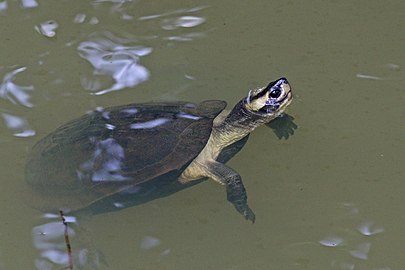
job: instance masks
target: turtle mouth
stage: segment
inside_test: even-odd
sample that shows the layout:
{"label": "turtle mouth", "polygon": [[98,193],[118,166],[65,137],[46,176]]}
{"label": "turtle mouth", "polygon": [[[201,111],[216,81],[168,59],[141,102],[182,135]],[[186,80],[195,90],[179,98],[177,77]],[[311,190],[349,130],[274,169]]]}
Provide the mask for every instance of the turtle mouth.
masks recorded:
{"label": "turtle mouth", "polygon": [[292,94],[290,90],[282,99],[278,100],[270,100],[266,101],[265,106],[264,106],[259,110],[261,113],[268,114],[273,114],[278,111],[281,113],[283,112],[285,108],[289,105],[292,99]]}

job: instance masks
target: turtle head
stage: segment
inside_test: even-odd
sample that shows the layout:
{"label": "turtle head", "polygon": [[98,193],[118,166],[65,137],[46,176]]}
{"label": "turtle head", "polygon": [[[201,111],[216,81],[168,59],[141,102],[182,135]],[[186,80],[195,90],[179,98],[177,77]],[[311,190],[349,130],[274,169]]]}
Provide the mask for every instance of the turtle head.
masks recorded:
{"label": "turtle head", "polygon": [[291,102],[292,96],[291,88],[286,78],[284,77],[269,83],[266,87],[255,89],[250,91],[247,97],[245,98],[244,103],[245,108],[252,113],[261,115],[266,118],[270,121],[275,118],[282,114],[286,108]]}

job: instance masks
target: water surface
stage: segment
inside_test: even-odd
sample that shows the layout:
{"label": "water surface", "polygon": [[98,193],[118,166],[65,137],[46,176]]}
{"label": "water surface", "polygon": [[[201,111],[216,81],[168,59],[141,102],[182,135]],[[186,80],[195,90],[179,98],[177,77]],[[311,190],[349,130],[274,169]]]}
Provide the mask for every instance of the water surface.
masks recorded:
{"label": "water surface", "polygon": [[[0,269],[61,269],[60,265],[49,261],[35,242],[35,228],[45,222],[40,211],[33,209],[24,199],[30,195],[23,174],[26,155],[34,143],[63,123],[94,109],[133,102],[185,100],[195,102],[213,98],[227,101],[230,106],[242,98],[251,88],[263,85],[281,76],[287,76],[296,97],[288,111],[300,127],[289,140],[280,140],[267,128],[258,128],[240,154],[228,163],[242,175],[257,222],[253,225],[241,218],[227,201],[223,187],[209,181],[167,198],[117,212],[95,216],[79,222],[91,236],[91,245],[102,252],[108,265],[101,263],[100,269],[363,269],[395,270],[403,268],[404,188],[404,64],[404,3],[396,0],[383,2],[349,1],[276,2],[272,1],[188,1],[61,1],[47,2],[5,0],[0,2],[0,76],[1,80],[0,95],[0,182]],[[77,251],[80,246],[78,240],[71,245]]]}

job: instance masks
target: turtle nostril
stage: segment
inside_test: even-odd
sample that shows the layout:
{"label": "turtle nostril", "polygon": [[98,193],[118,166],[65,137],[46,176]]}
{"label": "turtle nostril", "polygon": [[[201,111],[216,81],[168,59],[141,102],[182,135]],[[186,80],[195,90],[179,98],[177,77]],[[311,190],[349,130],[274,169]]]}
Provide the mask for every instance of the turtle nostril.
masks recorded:
{"label": "turtle nostril", "polygon": [[283,77],[278,80],[283,82],[281,83],[288,84],[289,83],[287,79],[284,77]]}

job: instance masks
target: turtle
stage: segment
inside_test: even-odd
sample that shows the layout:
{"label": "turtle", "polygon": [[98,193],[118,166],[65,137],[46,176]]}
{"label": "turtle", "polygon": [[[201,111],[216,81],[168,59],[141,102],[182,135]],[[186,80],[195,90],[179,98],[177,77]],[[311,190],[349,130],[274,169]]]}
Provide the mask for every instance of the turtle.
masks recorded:
{"label": "turtle", "polygon": [[245,219],[254,222],[256,217],[248,204],[247,193],[239,173],[225,164],[233,156],[243,147],[252,131],[259,126],[273,122],[280,118],[292,100],[291,84],[283,77],[269,83],[267,86],[253,89],[229,111],[225,109],[227,102],[219,100],[208,100],[197,103],[179,101],[175,102],[161,102],[137,103],[107,108],[99,108],[61,126],[36,143],[29,153],[25,169],[26,180],[38,196],[34,196],[33,206],[45,210],[62,210],[66,212],[88,211],[95,213],[117,210],[167,196],[206,180],[211,179],[226,187],[227,199]]}

